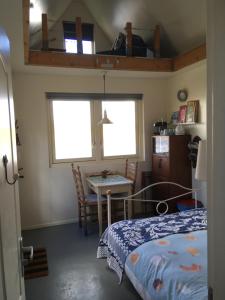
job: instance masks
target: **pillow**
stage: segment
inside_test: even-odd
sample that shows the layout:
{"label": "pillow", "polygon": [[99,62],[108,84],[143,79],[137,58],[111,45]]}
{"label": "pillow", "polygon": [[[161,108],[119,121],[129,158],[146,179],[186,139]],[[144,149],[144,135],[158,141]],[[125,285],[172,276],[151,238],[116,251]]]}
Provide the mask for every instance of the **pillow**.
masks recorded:
{"label": "pillow", "polygon": [[[183,211],[195,208],[195,199],[182,199],[178,200],[176,204],[177,208],[179,211]],[[197,200],[197,207],[199,208],[203,207],[202,203],[201,202]]]}

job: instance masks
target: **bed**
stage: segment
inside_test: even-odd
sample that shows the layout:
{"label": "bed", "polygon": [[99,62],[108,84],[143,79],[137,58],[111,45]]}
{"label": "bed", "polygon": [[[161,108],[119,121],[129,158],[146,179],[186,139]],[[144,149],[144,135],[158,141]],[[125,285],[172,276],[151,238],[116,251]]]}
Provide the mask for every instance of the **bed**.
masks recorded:
{"label": "bed", "polygon": [[[110,207],[112,199],[109,192],[108,199],[108,219],[109,225],[101,237],[98,247],[97,254],[97,258],[106,258],[109,267],[115,271],[118,276],[119,282],[121,283],[124,271],[142,298],[146,300],[150,300],[183,299],[202,300],[208,299],[207,288],[207,231],[207,214],[205,208],[197,208],[171,214],[162,214],[158,216],[149,218],[129,220],[125,220],[110,224]],[[162,204],[166,206],[164,212],[168,211],[168,202],[179,196],[161,201],[155,201],[160,205]],[[138,195],[141,191],[135,195],[124,198],[124,206],[126,200],[129,201],[132,199],[141,200],[133,197]],[[187,191],[182,196],[194,191],[190,189],[186,189]]]}

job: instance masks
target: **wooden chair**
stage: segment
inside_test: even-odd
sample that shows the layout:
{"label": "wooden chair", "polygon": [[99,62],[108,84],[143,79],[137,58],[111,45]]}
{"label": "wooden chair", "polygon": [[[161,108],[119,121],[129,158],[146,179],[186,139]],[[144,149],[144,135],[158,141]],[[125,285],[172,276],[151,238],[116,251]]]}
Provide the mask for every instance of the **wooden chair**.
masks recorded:
{"label": "wooden chair", "polygon": [[[125,171],[124,176],[129,179],[133,181],[132,187],[131,190],[131,194],[134,194],[136,186],[137,174],[138,166],[138,162],[129,162],[127,158],[126,160],[125,167]],[[117,201],[117,203],[112,203],[112,216],[115,217],[122,213],[123,214],[124,205],[123,201]],[[113,194],[113,197],[126,197],[127,195],[127,193],[116,193],[118,194]],[[133,204],[132,206],[132,216],[133,214]]]}
{"label": "wooden chair", "polygon": [[[82,178],[79,165],[76,169],[72,163],[72,172],[76,188],[77,200],[78,206],[79,224],[80,228],[84,227],[84,233],[86,236],[88,232],[87,229],[87,218],[93,216],[97,216],[96,212],[92,213],[87,211],[88,206],[89,207],[96,207],[96,209],[98,204],[97,199],[97,195],[95,194],[85,194],[83,185]],[[103,205],[107,205],[107,202],[106,198],[102,196],[101,199]],[[83,220],[83,225],[82,223]]]}
{"label": "wooden chair", "polygon": [[134,194],[136,186],[137,174],[138,164],[137,160],[136,162],[129,162],[127,158],[126,160],[125,171],[125,177],[133,181],[132,190],[132,194]]}

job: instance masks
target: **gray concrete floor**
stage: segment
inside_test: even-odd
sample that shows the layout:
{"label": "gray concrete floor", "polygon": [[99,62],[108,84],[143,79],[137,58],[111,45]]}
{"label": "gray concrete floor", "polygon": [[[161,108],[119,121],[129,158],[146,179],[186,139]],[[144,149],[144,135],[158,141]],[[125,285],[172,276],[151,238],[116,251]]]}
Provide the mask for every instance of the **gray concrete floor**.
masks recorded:
{"label": "gray concrete floor", "polygon": [[86,237],[82,233],[77,224],[70,224],[68,225],[58,226],[35,230],[27,231],[23,232],[24,242],[25,245],[32,245],[36,247],[46,247],[48,256],[49,276],[27,280],[25,283],[27,300],[128,300],[141,300],[129,280],[125,277],[121,285],[118,284],[117,276],[107,267],[106,260],[100,259],[96,259],[96,253],[98,241],[98,237],[96,229]]}

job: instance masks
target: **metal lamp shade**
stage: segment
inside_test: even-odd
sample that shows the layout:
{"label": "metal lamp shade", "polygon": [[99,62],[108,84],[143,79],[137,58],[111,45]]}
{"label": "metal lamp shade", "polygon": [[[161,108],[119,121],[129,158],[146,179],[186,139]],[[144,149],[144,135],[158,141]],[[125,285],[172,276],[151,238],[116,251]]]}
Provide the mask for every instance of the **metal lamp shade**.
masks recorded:
{"label": "metal lamp shade", "polygon": [[109,124],[113,124],[111,120],[109,119],[108,119],[106,110],[104,110],[104,115],[102,120],[98,122],[98,125]]}

